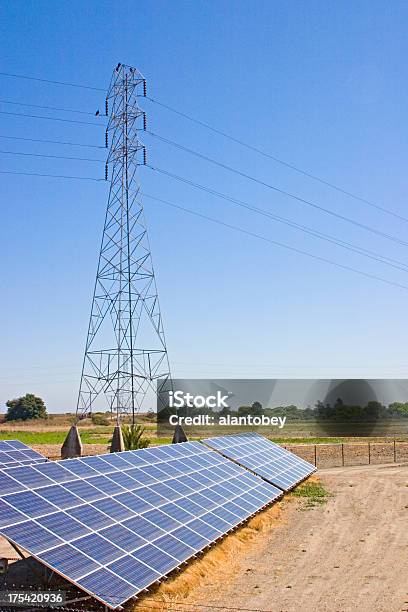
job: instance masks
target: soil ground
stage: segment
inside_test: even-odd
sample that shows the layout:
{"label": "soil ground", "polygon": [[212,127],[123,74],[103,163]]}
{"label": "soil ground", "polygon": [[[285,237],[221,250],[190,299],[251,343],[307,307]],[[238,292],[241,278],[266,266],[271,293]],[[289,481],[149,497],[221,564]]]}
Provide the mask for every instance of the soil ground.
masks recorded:
{"label": "soil ground", "polygon": [[197,611],[210,612],[218,605],[222,611],[233,608],[278,612],[399,612],[407,609],[408,593],[408,465],[351,467],[319,470],[318,475],[321,482],[332,494],[327,503],[310,509],[305,509],[305,503],[297,499],[285,505],[282,521],[248,547],[248,552],[233,561],[226,576],[224,571],[218,576],[208,575],[183,603],[187,612]]}
{"label": "soil ground", "polygon": [[[317,474],[321,482],[331,494],[326,503],[311,508],[307,507],[307,499],[288,497],[281,503],[280,520],[265,531],[261,532],[238,554],[234,555],[221,566],[207,566],[207,572],[185,597],[161,608],[162,610],[192,612],[235,609],[266,612],[400,612],[407,609],[408,595],[408,464],[390,464],[324,469],[320,469]],[[16,557],[16,553],[5,541],[0,539],[0,557]],[[23,566],[17,580],[35,582],[27,574],[27,568]],[[149,594],[143,603],[144,609],[149,609]]]}

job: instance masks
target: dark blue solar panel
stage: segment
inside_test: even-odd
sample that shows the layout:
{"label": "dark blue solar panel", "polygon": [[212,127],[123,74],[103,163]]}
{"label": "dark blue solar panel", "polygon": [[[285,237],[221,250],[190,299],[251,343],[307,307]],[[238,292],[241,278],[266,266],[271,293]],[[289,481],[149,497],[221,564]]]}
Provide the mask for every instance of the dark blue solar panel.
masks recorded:
{"label": "dark blue solar panel", "polygon": [[125,520],[125,519],[130,517],[135,516],[135,512],[128,507],[111,498],[104,498],[93,502],[92,505],[99,510],[106,513],[117,521]]}
{"label": "dark blue solar panel", "polygon": [[[34,469],[53,481],[60,483],[75,479],[75,476],[63,467],[62,467],[60,463],[54,462],[48,462],[42,464],[36,465]],[[35,484],[34,486],[40,486]]]}
{"label": "dark blue solar panel", "polygon": [[[23,527],[17,534],[21,540],[15,542],[34,554],[52,568],[111,607],[117,606],[147,587],[197,552],[202,550],[282,493],[257,476],[253,475],[201,444],[195,442],[94,457],[52,463],[50,469],[34,470],[37,479],[48,475],[47,485],[30,485],[29,495],[17,497],[7,489],[24,487],[0,471],[5,487],[0,493],[16,499],[15,510],[0,500],[0,531],[8,537],[1,525],[6,509],[19,512],[14,518],[22,521],[11,527]],[[22,480],[32,479],[32,475],[22,474]],[[40,502],[34,504],[35,496],[39,496]],[[28,528],[34,525],[31,535]],[[43,539],[39,550],[39,538]]]}
{"label": "dark blue solar panel", "polygon": [[113,499],[129,508],[137,514],[142,512],[146,510],[152,509],[153,506],[141,498],[135,495],[130,492],[125,492],[115,496]]}
{"label": "dark blue solar panel", "polygon": [[98,456],[91,456],[80,459],[82,460],[79,460],[88,466],[91,467],[100,473],[105,474],[114,470],[114,467]]}
{"label": "dark blue solar panel", "polygon": [[30,466],[26,466],[22,467],[18,467],[10,468],[4,471],[5,474],[13,477],[13,478],[27,487],[31,488],[49,485],[53,483],[51,479],[43,475],[37,471],[34,467]]}
{"label": "dark blue solar panel", "polygon": [[47,462],[47,458],[35,451],[31,449],[26,445],[16,440],[6,440],[4,441],[0,441],[0,469],[8,467],[14,467],[33,464],[40,464]]}
{"label": "dark blue solar panel", "polygon": [[186,511],[180,506],[179,506],[174,503],[170,503],[160,507],[161,511],[183,524],[185,522],[192,519],[194,517]]}
{"label": "dark blue solar panel", "polygon": [[162,576],[160,574],[139,561],[129,554],[109,566],[112,572],[121,576],[135,586],[137,590],[142,589],[157,581]]}
{"label": "dark blue solar panel", "polygon": [[176,558],[180,563],[191,557],[195,553],[194,549],[173,537],[171,534],[168,534],[155,541],[155,546],[161,550],[171,555]]}
{"label": "dark blue solar panel", "polygon": [[243,466],[249,469],[286,491],[292,488],[315,471],[316,467],[257,433],[246,433],[202,440],[206,445],[220,452],[226,457],[233,459]]}
{"label": "dark blue solar panel", "polygon": [[69,459],[64,461],[64,468],[68,470],[79,477],[84,478],[98,475],[99,472],[79,459]]}
{"label": "dark blue solar panel", "polygon": [[116,472],[108,476],[114,481],[114,482],[122,487],[127,490],[132,490],[136,488],[140,487],[140,483],[139,483],[125,472]]}
{"label": "dark blue solar panel", "polygon": [[79,521],[91,529],[96,530],[100,529],[113,523],[115,521],[111,517],[93,507],[92,505],[87,504],[67,510],[67,514]]}
{"label": "dark blue solar panel", "polygon": [[36,517],[55,512],[59,509],[32,491],[24,491],[22,492],[4,496],[3,499],[10,504],[10,505],[31,517]]}
{"label": "dark blue solar panel", "polygon": [[154,509],[144,513],[142,516],[154,524],[160,525],[160,528],[166,531],[170,531],[180,526],[180,523],[176,520],[167,515],[163,512],[158,509]]}
{"label": "dark blue solar panel", "polygon": [[63,512],[59,512],[39,518],[37,520],[41,525],[65,540],[70,540],[90,532],[90,530],[84,525],[70,517],[69,515]]}
{"label": "dark blue solar panel", "polygon": [[151,489],[147,487],[143,487],[138,489],[133,492],[135,496],[139,497],[143,501],[148,503],[152,505],[157,505],[157,506],[166,502],[166,499],[156,493]]}
{"label": "dark blue solar panel", "polygon": [[102,568],[78,580],[78,584],[87,591],[93,594],[99,599],[112,607],[117,607],[119,604],[128,599],[134,594],[136,588],[107,569]]}
{"label": "dark blue solar panel", "polygon": [[3,496],[5,493],[21,491],[27,489],[24,485],[4,473],[5,472],[0,471],[0,491]]}
{"label": "dark blue solar panel", "polygon": [[138,477],[138,482],[144,485],[155,483],[157,482],[156,478],[155,478],[145,470],[145,466],[140,468],[139,467],[137,479]]}
{"label": "dark blue solar panel", "polygon": [[112,542],[125,551],[130,553],[146,544],[146,540],[145,540],[122,525],[116,524],[100,532],[103,537]]}
{"label": "dark blue solar panel", "polygon": [[86,479],[86,482],[97,488],[101,491],[107,495],[114,495],[117,493],[124,492],[124,488],[116,483],[111,479],[101,475],[94,477]]}
{"label": "dark blue solar panel", "polygon": [[226,533],[231,528],[231,524],[211,512],[209,512],[201,516],[201,520],[202,520],[209,525],[222,533]]}
{"label": "dark blue solar panel", "polygon": [[103,455],[103,460],[116,469],[121,470],[125,470],[130,468],[131,464],[123,458],[127,455],[123,453],[118,454],[114,453],[109,455]]}
{"label": "dark blue solar panel", "polygon": [[187,527],[184,526],[172,532],[172,535],[184,543],[197,551],[205,547],[209,544],[210,540],[201,536]]}
{"label": "dark blue solar panel", "polygon": [[214,541],[221,536],[223,532],[219,531],[211,526],[200,519],[195,519],[186,525],[192,530],[208,540]]}
{"label": "dark blue solar panel", "polygon": [[153,524],[141,516],[137,516],[137,517],[129,519],[123,522],[123,525],[143,538],[149,541],[164,534],[164,531],[156,525]]}
{"label": "dark blue solar panel", "polygon": [[13,526],[2,528],[2,534],[8,539],[12,541],[26,550],[35,554],[62,544],[62,540],[58,537],[32,521],[27,521]]}
{"label": "dark blue solar panel", "polygon": [[106,564],[113,560],[118,558],[124,554],[122,550],[96,533],[93,533],[89,535],[72,542],[72,545],[102,565]]}
{"label": "dark blue solar panel", "polygon": [[160,574],[165,574],[167,573],[179,565],[178,559],[174,558],[152,544],[148,544],[132,553],[134,554],[132,555]]}
{"label": "dark blue solar panel", "polygon": [[4,501],[0,500],[0,528],[15,524],[22,521],[27,520],[27,518],[25,515],[11,507],[7,504]]}
{"label": "dark blue solar panel", "polygon": [[171,481],[167,481],[167,483],[159,483],[150,485],[150,490],[159,495],[165,499],[171,501],[182,496],[176,490],[170,487]]}
{"label": "dark blue solar panel", "polygon": [[77,496],[71,493],[60,485],[51,485],[53,486],[44,487],[37,489],[37,493],[43,497],[43,498],[57,506],[59,508],[64,509],[72,507],[82,503],[82,500]]}
{"label": "dark blue solar panel", "polygon": [[81,500],[88,501],[92,501],[100,499],[105,497],[105,493],[101,491],[87,482],[79,479],[71,482],[64,483],[63,487],[70,492],[78,496]]}
{"label": "dark blue solar panel", "polygon": [[70,577],[76,579],[84,575],[94,571],[100,567],[98,564],[85,555],[67,543],[42,554],[42,560],[62,574]]}

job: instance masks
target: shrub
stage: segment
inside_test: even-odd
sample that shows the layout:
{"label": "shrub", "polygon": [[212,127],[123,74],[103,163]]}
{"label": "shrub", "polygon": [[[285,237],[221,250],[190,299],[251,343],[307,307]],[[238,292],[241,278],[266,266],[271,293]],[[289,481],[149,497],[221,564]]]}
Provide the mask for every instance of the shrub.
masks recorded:
{"label": "shrub", "polygon": [[150,444],[150,439],[142,437],[146,429],[140,425],[122,425],[122,431],[123,439],[126,450],[135,450],[145,448]]}
{"label": "shrub", "polygon": [[32,394],[26,394],[25,396],[7,401],[6,405],[8,408],[6,415],[6,421],[47,418],[46,406],[42,399]]}
{"label": "shrub", "polygon": [[111,424],[109,419],[105,414],[101,413],[96,413],[91,415],[92,424],[93,424],[97,426],[108,426]]}

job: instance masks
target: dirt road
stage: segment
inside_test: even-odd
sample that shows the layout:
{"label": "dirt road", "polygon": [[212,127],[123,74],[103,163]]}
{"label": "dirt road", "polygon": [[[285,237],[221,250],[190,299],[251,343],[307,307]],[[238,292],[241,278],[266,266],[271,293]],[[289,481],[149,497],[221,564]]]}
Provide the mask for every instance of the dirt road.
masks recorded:
{"label": "dirt road", "polygon": [[297,501],[287,504],[284,513],[286,520],[283,524],[271,530],[261,541],[250,547],[250,552],[240,558],[228,579],[209,576],[187,601],[197,610],[215,610],[196,604],[204,602],[222,607],[283,612],[396,612],[407,609],[408,593],[408,465],[391,465],[319,470],[320,481],[334,494],[325,505],[303,511]]}

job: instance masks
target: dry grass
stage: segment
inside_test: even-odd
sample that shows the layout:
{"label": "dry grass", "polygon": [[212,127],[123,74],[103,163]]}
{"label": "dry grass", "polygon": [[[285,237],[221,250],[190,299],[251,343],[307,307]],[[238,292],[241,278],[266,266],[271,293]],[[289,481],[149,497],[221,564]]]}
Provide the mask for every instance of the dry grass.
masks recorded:
{"label": "dry grass", "polygon": [[194,599],[194,591],[198,586],[203,587],[207,583],[214,582],[215,578],[219,581],[228,580],[236,565],[236,561],[262,534],[267,532],[283,522],[282,508],[289,498],[287,498],[262,511],[251,519],[243,526],[208,550],[204,555],[189,562],[179,574],[175,574],[129,608],[133,612],[150,610],[163,612],[181,610],[188,612],[200,609],[195,607],[194,603],[186,605],[186,599]]}

